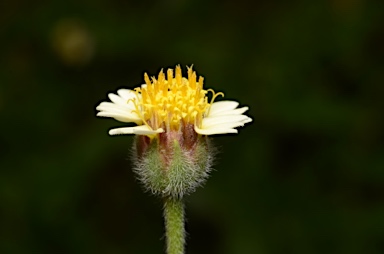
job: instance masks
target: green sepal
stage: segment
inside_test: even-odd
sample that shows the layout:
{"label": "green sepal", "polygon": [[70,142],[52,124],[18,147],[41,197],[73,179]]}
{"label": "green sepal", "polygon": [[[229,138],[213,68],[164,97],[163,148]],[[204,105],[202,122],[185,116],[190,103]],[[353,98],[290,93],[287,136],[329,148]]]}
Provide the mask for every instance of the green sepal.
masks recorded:
{"label": "green sepal", "polygon": [[172,147],[160,147],[159,143],[156,139],[151,141],[148,145],[146,150],[140,157],[136,155],[135,164],[135,171],[146,189],[152,193],[166,197],[181,198],[185,195],[194,191],[199,186],[204,183],[208,176],[212,162],[212,155],[210,147],[209,140],[205,137],[200,136],[192,149],[186,149],[175,139],[168,145]]}

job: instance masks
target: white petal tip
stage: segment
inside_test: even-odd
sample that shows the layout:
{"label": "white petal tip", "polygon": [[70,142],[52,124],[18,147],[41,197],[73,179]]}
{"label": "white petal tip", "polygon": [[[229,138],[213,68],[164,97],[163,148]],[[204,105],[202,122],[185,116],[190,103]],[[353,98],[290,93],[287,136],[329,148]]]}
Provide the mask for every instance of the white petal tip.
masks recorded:
{"label": "white petal tip", "polygon": [[153,135],[164,132],[165,131],[161,128],[160,128],[156,130],[151,130],[148,126],[144,125],[140,126],[130,127],[127,127],[112,129],[109,131],[109,135],[123,135],[128,134],[145,135],[149,135],[147,136]]}
{"label": "white petal tip", "polygon": [[118,130],[120,129],[113,129],[109,130],[108,134],[112,136],[115,135],[121,135],[126,134],[128,133],[124,133],[121,131]]}
{"label": "white petal tip", "polygon": [[229,128],[215,128],[205,129],[201,129],[196,126],[194,128],[196,132],[197,133],[201,135],[209,135],[226,134],[236,134],[238,133],[237,129]]}

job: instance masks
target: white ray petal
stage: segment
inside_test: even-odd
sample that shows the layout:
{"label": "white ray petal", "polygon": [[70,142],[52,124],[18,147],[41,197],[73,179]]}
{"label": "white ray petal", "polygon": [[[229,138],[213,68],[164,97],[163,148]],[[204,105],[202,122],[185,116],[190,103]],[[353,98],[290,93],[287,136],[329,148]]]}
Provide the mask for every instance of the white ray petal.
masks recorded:
{"label": "white ray petal", "polygon": [[245,123],[241,122],[232,122],[228,123],[224,123],[215,125],[212,125],[208,127],[207,127],[202,128],[208,130],[211,129],[230,129],[238,127],[244,126]]}
{"label": "white ray petal", "polygon": [[194,128],[196,132],[197,133],[201,135],[207,135],[224,134],[233,133],[237,133],[239,132],[235,129],[227,128],[217,128],[205,129],[201,129],[196,126]]}
{"label": "white ray petal", "polygon": [[130,114],[128,113],[123,114],[115,112],[99,112],[98,111],[97,116],[102,117],[110,117],[122,122],[130,122],[141,123],[141,119],[137,114],[133,113]]}
{"label": "white ray petal", "polygon": [[247,111],[250,108],[246,107],[241,107],[243,108],[239,108],[231,110],[227,110],[219,112],[213,113],[214,114],[210,113],[209,116],[209,117],[223,115],[240,115]]}
{"label": "white ray petal", "polygon": [[248,118],[241,122],[245,123],[243,124],[251,122],[254,120],[252,118],[248,117]]}
{"label": "white ray petal", "polygon": [[235,109],[239,104],[238,102],[234,101],[217,101],[219,102],[214,102],[211,106],[209,110],[209,115],[207,116],[214,115],[221,112]]}
{"label": "white ray petal", "polygon": [[119,105],[117,104],[106,102],[101,102],[96,108],[96,110],[103,111],[107,111],[105,112],[112,111],[117,111],[131,113],[135,111],[135,109],[132,105],[132,107]]}
{"label": "white ray petal", "polygon": [[137,98],[136,94],[133,90],[127,89],[119,89],[117,92],[119,96],[125,100],[126,102],[130,99]]}
{"label": "white ray petal", "polygon": [[111,102],[101,102],[96,108],[96,110],[100,110],[100,108],[115,108],[117,106],[121,107],[121,105],[118,105]]}
{"label": "white ray petal", "polygon": [[121,97],[115,94],[111,93],[109,93],[108,96],[110,100],[114,103],[121,105],[125,105],[127,104],[126,101],[127,100],[125,100]]}
{"label": "white ray petal", "polygon": [[205,129],[210,127],[210,126],[223,124],[230,123],[241,122],[247,120],[248,116],[244,115],[225,115],[221,116],[217,116],[204,118],[202,121],[202,127]]}
{"label": "white ray petal", "polygon": [[164,130],[160,128],[156,130],[153,130],[149,128],[149,127],[145,125],[140,125],[142,126],[128,127],[127,127],[112,129],[109,131],[109,135],[120,135],[127,134],[146,135],[151,135],[164,132]]}
{"label": "white ray petal", "polygon": [[109,109],[121,108],[122,109],[131,110],[129,111],[135,110],[135,107],[132,101],[128,102],[130,103],[118,104],[111,102],[102,102],[95,108],[98,110],[100,109],[98,108],[103,108],[104,112],[105,111]]}
{"label": "white ray petal", "polygon": [[98,110],[101,112],[114,114],[118,114],[122,116],[127,116],[131,118],[133,117],[131,116],[137,116],[137,114],[131,109],[118,108],[118,107],[113,108],[109,108],[105,109],[104,107],[100,107]]}

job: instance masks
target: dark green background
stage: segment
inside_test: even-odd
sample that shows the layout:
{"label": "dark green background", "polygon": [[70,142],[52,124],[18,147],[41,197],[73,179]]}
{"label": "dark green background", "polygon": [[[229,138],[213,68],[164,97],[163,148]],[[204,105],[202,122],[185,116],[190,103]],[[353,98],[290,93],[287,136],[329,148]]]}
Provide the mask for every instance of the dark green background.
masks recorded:
{"label": "dark green background", "polygon": [[220,151],[214,171],[206,186],[187,198],[188,253],[248,254],[325,254],[384,253],[384,145],[383,122],[384,94],[384,2],[359,0],[297,1],[125,1],[121,0],[55,1],[13,1],[5,0],[0,6],[0,253],[163,253],[164,246],[161,202],[141,189],[132,172],[128,154],[132,141],[130,136],[108,137],[108,128],[124,125],[111,119],[97,119],[95,106],[120,87],[132,88],[142,83],[144,70],[153,76],[162,68],[193,64],[198,73],[205,77],[206,87],[225,92],[225,98],[237,100],[250,107],[248,113],[255,121],[239,130],[239,134],[213,137]]}

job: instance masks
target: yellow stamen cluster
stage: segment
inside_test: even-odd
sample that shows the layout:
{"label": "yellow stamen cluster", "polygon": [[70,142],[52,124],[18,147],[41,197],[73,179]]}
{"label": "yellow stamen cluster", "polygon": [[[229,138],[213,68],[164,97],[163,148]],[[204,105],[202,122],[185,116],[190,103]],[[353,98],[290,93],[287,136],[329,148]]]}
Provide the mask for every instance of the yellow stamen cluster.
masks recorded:
{"label": "yellow stamen cluster", "polygon": [[[167,129],[178,130],[182,123],[190,123],[200,126],[205,113],[208,111],[210,106],[218,95],[223,95],[223,93],[216,93],[211,89],[203,90],[203,76],[197,80],[196,72],[192,70],[192,67],[188,67],[188,79],[183,77],[180,66],[176,66],[175,76],[172,69],[167,69],[167,79],[162,69],[157,78],[152,77],[151,81],[146,72],[144,75],[145,85],[135,89],[137,96],[133,101],[137,112],[145,124],[153,129],[163,128]],[[208,101],[207,94],[210,90],[213,94],[210,104]]]}

